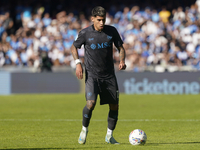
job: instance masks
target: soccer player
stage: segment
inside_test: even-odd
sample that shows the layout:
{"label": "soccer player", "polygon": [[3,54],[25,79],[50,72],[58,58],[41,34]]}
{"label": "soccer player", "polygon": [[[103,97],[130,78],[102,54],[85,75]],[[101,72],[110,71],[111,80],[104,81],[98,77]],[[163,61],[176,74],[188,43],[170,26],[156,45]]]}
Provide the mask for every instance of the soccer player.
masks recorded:
{"label": "soccer player", "polygon": [[116,144],[120,144],[113,138],[113,131],[115,128],[118,118],[118,109],[119,97],[118,86],[115,74],[113,59],[113,42],[119,52],[120,62],[119,66],[119,70],[126,70],[125,57],[125,50],[123,46],[123,42],[120,36],[115,27],[107,25],[105,25],[106,13],[105,8],[98,6],[92,9],[92,15],[91,19],[94,24],[80,31],[78,37],[74,42],[71,48],[71,52],[75,61],[76,65],[76,75],[78,79],[83,79],[83,68],[80,60],[78,54],[77,49],[84,45],[85,51],[84,61],[85,67],[85,89],[86,105],[83,109],[82,130],[79,137],[78,142],[85,145],[88,132],[88,128],[93,111],[96,104],[97,96],[100,95],[100,105],[109,104],[108,122],[107,133],[105,139],[106,143]]}

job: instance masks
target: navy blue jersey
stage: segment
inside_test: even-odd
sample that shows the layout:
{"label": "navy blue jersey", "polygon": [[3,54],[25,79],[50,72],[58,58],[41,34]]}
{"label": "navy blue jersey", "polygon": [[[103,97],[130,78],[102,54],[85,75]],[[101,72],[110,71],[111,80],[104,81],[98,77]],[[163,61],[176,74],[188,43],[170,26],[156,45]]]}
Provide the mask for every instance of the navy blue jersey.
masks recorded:
{"label": "navy blue jersey", "polygon": [[116,47],[118,47],[122,46],[123,42],[120,36],[115,27],[107,25],[106,24],[101,32],[95,30],[93,25],[90,26],[80,31],[78,37],[74,42],[73,45],[77,48],[81,48],[82,45],[84,45],[85,52],[84,61],[85,65],[86,77],[88,76],[101,79],[109,78],[114,76],[114,72],[113,53],[113,42]]}

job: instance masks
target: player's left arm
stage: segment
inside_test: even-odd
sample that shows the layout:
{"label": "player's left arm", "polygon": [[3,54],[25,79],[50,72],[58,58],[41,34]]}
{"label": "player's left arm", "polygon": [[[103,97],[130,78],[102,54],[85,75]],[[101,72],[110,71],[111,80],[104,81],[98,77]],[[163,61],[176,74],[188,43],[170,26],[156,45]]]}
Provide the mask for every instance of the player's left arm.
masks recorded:
{"label": "player's left arm", "polygon": [[125,50],[123,46],[119,46],[121,47],[117,47],[117,48],[119,52],[119,57],[120,61],[119,66],[119,70],[125,70],[126,68],[125,60],[126,54]]}

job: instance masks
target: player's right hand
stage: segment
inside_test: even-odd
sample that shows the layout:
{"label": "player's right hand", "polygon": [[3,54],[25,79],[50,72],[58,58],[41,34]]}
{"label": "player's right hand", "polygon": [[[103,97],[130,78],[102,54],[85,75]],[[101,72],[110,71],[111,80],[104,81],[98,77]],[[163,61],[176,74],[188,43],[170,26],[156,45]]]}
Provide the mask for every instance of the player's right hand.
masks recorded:
{"label": "player's right hand", "polygon": [[119,66],[119,70],[125,70],[126,68],[126,64],[124,62],[120,62]]}
{"label": "player's right hand", "polygon": [[78,79],[83,79],[83,69],[81,63],[80,63],[76,65],[76,75]]}

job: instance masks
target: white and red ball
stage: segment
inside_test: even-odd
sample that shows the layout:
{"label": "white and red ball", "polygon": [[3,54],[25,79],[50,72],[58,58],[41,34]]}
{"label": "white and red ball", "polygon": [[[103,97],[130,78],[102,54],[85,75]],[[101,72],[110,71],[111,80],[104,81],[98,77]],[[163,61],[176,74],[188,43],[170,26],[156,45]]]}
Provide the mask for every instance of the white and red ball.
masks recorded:
{"label": "white and red ball", "polygon": [[143,130],[139,129],[136,129],[132,131],[129,135],[129,142],[133,145],[144,145],[145,144],[147,140],[147,136],[145,132]]}

